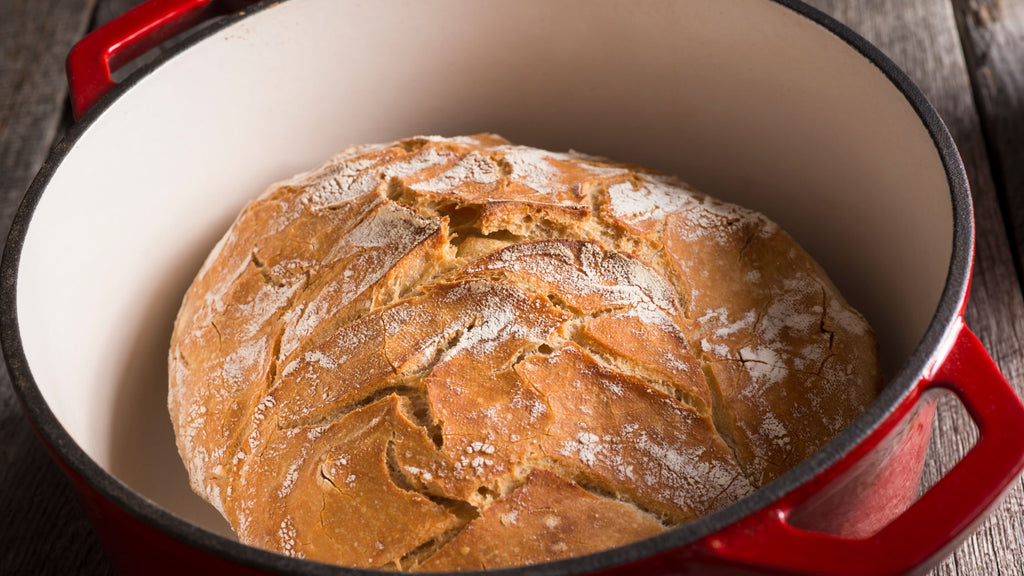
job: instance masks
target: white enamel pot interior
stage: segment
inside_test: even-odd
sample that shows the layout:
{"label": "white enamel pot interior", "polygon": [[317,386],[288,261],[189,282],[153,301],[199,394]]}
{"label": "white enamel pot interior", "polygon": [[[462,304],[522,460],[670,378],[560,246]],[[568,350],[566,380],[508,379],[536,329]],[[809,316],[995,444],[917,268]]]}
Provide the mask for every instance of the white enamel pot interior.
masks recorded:
{"label": "white enamel pot interior", "polygon": [[[210,28],[157,65],[138,72],[85,116],[38,178],[15,225],[15,253],[5,256],[12,283],[27,385],[20,385],[34,419],[85,480],[144,520],[187,539],[196,533],[230,555],[242,550],[219,515],[190,491],[166,412],[166,354],[173,321],[184,292],[204,258],[244,204],[276,180],[312,168],[346,145],[424,134],[498,133],[518,143],[558,150],[573,149],[675,173],[710,194],[765,212],[784,227],[821,263],[851,303],[866,315],[878,334],[888,386],[876,405],[823,451],[838,457],[876,426],[939,354],[940,343],[962,305],[968,280],[972,233],[969,201],[959,161],[942,124],[909,81],[873,48],[806,6],[763,0],[429,0],[294,0],[258,7]],[[824,469],[832,455],[809,462],[735,506],[682,529],[690,541],[768,502]]]}

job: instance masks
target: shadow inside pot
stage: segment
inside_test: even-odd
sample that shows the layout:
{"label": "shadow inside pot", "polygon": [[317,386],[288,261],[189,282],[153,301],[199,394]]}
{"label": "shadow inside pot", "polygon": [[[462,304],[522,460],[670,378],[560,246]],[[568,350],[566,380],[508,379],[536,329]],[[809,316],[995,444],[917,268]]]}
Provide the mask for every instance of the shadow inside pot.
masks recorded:
{"label": "shadow inside pot", "polygon": [[126,344],[131,352],[121,376],[116,395],[114,415],[110,430],[110,457],[108,471],[135,491],[178,517],[228,538],[236,539],[229,525],[216,509],[191,490],[187,472],[177,450],[167,405],[168,389],[167,355],[175,318],[184,294],[209,249],[217,239],[194,243],[200,250],[183,250],[183,255],[175,265],[168,266],[164,281],[159,282],[145,313],[138,321],[133,340]]}

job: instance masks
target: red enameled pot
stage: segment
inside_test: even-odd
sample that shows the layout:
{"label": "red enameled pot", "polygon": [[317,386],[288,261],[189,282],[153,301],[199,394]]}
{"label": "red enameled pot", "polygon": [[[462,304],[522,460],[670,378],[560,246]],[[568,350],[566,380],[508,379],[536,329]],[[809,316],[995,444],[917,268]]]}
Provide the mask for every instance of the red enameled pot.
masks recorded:
{"label": "red enameled pot", "polygon": [[[961,541],[1024,468],[1024,406],[962,320],[973,254],[973,221],[966,177],[950,135],[920,92],[879,50],[827,16],[794,0],[299,0],[266,2],[244,9],[213,0],[151,0],[87,36],[71,53],[67,66],[78,123],[45,164],[16,216],[2,262],[3,348],[16,389],[34,426],[69,476],[117,568],[125,574],[369,574],[278,555],[239,544],[216,513],[190,492],[166,415],[166,348],[179,300],[201,261],[242,205],[269,183],[314,166],[345,145],[426,133],[498,132],[518,143],[608,156],[682,175],[703,190],[768,213],[808,249],[878,332],[887,385],[879,398],[849,429],[781,478],[725,509],[646,541],[588,556],[498,574],[892,574],[925,572]],[[916,499],[938,390],[955,393],[980,429],[977,445],[920,499]],[[111,70],[179,33],[173,48],[120,83],[111,81]]]}

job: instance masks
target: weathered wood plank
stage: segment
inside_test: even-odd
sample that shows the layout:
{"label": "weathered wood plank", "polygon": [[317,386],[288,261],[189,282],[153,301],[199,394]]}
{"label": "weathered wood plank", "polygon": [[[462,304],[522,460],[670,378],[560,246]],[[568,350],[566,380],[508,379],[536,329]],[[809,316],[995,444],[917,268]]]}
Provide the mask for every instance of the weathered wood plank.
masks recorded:
{"label": "weathered wood plank", "polygon": [[[86,31],[96,0],[22,0],[0,3],[0,160],[0,230],[5,234],[21,197],[52,146],[66,103],[63,61],[70,47]],[[0,574],[109,574],[106,559],[65,478],[37,439],[23,416],[5,372],[0,377]]]}
{"label": "weathered wood plank", "polygon": [[952,0],[960,30],[968,69],[988,148],[997,186],[1010,227],[1019,277],[1024,269],[1024,158],[1024,0]]}
{"label": "weathered wood plank", "polygon": [[[967,320],[1018,392],[1024,388],[1024,308],[979,120],[969,86],[969,81],[951,4],[944,0],[810,0],[812,4],[844,22],[876,44],[910,75],[933,103],[948,126],[960,150],[972,187],[977,225],[977,247],[975,271]],[[1024,506],[1024,492],[1020,483],[979,531],[934,572],[942,576],[958,574],[964,576],[1024,573],[1022,510]],[[974,441],[973,425],[955,402],[944,402],[938,415],[924,479],[928,485],[959,460]],[[1008,119],[1006,125],[1020,133],[1024,128],[1024,120],[1018,112],[1016,119]]]}

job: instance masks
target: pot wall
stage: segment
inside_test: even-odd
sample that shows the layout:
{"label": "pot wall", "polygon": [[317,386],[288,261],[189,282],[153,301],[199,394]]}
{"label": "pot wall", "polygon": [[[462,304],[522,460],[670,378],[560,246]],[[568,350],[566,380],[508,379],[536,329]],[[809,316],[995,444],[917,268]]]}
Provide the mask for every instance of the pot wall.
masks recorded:
{"label": "pot wall", "polygon": [[498,132],[519,143],[605,155],[676,173],[713,195],[764,211],[784,226],[821,262],[852,303],[866,314],[878,333],[887,370],[893,375],[919,342],[935,312],[950,263],[953,227],[948,180],[934,144],[913,108],[875,65],[821,27],[779,5],[761,0],[591,0],[502,2],[385,0],[379,2],[292,0],[262,11],[212,35],[144,77],[97,116],[53,174],[27,232],[18,280],[18,310],[23,348],[43,397],[72,438],[104,469],[165,510],[227,535],[224,522],[189,490],[166,416],[166,348],[179,300],[205,255],[244,203],[271,182],[316,165],[345,145],[424,133]]}

